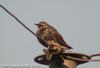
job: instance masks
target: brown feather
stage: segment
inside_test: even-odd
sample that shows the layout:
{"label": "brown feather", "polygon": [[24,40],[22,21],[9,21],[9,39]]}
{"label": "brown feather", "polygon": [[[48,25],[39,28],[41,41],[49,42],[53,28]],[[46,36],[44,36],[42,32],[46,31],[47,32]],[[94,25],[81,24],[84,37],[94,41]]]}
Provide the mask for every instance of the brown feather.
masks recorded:
{"label": "brown feather", "polygon": [[[44,27],[41,28],[37,31],[37,36],[39,36],[39,37],[37,37],[39,41],[43,46],[48,47],[49,46],[47,41],[50,41],[51,40],[51,41],[54,41],[55,43],[58,43],[59,45],[63,46],[69,49],[72,49],[72,47],[71,47],[64,40],[63,37],[58,32],[55,28],[47,24],[46,26],[48,26],[44,28]],[[39,24],[41,24],[40,22]],[[42,22],[43,23],[43,22]],[[39,26],[40,26],[40,25]]]}

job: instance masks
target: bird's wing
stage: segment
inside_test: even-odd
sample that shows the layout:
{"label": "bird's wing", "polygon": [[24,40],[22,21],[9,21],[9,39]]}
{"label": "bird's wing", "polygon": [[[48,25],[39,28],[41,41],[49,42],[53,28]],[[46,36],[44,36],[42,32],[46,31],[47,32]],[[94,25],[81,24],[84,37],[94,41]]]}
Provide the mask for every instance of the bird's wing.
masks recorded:
{"label": "bird's wing", "polygon": [[44,29],[40,31],[37,33],[39,37],[38,39],[40,43],[44,45],[46,48],[49,44],[48,45],[48,41],[52,43],[53,42],[54,42],[60,45],[67,47],[68,49],[72,49],[72,47],[71,47],[65,42],[63,38],[57,31],[58,30],[56,30],[52,28],[47,28],[49,29]]}
{"label": "bird's wing", "polygon": [[57,31],[58,30],[50,29],[49,30],[49,36],[53,39],[51,40],[55,40],[55,42],[59,43],[59,44],[68,48],[68,49],[72,49],[72,47],[71,47],[65,42],[63,38]]}

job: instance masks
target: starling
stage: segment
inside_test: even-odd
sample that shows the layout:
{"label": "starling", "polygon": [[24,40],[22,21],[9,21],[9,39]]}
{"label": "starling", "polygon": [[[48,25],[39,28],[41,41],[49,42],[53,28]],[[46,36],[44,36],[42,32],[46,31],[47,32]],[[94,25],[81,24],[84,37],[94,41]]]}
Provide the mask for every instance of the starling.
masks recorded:
{"label": "starling", "polygon": [[56,49],[58,49],[59,51],[60,48],[65,49],[63,48],[68,49],[72,49],[72,47],[71,47],[65,42],[63,38],[55,28],[47,23],[48,22],[42,21],[39,23],[34,25],[37,25],[38,29],[36,33],[38,41],[44,46],[47,47],[49,47],[55,50]]}

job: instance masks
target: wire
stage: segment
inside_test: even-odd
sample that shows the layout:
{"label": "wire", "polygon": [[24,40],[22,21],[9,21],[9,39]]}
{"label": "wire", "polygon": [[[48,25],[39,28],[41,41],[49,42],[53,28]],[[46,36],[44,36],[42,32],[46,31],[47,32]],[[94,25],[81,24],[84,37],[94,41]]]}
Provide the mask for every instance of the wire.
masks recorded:
{"label": "wire", "polygon": [[68,59],[76,60],[84,62],[83,61],[85,62],[90,61],[99,61],[100,63],[100,59],[83,59],[85,58],[81,59],[83,58],[78,58],[70,56],[67,56]]}
{"label": "wire", "polygon": [[36,36],[36,34],[24,24],[22,23],[24,22],[22,22],[14,15],[9,11],[2,5],[0,3],[0,7],[3,9],[15,19],[17,20],[15,21],[17,21],[25,28],[31,33]]}

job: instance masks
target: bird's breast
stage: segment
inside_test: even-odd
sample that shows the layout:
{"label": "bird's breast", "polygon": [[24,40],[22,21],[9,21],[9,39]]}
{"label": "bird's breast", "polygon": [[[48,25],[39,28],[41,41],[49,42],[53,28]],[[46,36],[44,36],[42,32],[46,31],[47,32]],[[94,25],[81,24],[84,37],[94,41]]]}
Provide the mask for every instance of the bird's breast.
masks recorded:
{"label": "bird's breast", "polygon": [[47,37],[49,33],[48,30],[49,29],[41,29],[37,31],[37,35],[41,38],[43,39],[43,38]]}

